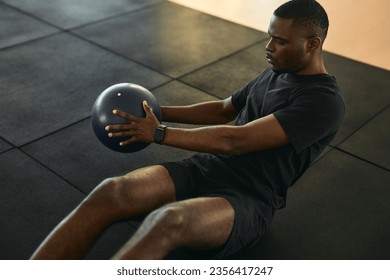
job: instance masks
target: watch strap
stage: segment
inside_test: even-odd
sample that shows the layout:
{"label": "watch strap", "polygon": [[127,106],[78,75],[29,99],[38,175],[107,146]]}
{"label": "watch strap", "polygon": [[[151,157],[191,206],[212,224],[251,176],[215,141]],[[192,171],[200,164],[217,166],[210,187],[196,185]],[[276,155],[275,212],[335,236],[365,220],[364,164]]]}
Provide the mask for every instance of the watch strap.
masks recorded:
{"label": "watch strap", "polygon": [[158,125],[154,133],[154,142],[158,144],[162,144],[162,143],[165,133],[165,131],[166,127],[167,126],[159,124],[161,125]]}

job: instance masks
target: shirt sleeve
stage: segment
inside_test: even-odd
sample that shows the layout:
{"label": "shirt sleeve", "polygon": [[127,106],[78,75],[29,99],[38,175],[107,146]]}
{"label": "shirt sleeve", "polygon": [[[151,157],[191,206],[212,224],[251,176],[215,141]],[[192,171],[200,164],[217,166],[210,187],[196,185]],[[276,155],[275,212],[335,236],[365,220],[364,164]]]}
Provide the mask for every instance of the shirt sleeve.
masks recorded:
{"label": "shirt sleeve", "polygon": [[327,92],[319,92],[307,91],[301,93],[294,99],[290,105],[275,112],[274,115],[277,119],[287,134],[297,153],[298,153],[313,144],[324,139],[329,138],[329,143],[335,135],[343,119],[345,109],[343,100],[339,94],[331,91]]}
{"label": "shirt sleeve", "polygon": [[269,76],[271,71],[270,69],[266,69],[256,77],[252,80],[245,86],[237,91],[232,95],[232,103],[236,110],[239,112],[246,106],[247,98],[256,83],[258,83],[263,79]]}
{"label": "shirt sleeve", "polygon": [[239,112],[246,106],[246,100],[251,88],[254,81],[251,81],[244,87],[240,89],[233,94],[231,99],[232,103],[238,113]]}

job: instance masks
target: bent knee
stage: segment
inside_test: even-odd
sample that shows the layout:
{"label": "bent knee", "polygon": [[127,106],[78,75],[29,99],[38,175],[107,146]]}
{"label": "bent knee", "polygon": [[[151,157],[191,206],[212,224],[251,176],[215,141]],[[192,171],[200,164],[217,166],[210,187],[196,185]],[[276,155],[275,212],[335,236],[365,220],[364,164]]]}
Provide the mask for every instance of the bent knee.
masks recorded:
{"label": "bent knee", "polygon": [[177,203],[172,203],[154,211],[146,218],[145,222],[150,224],[157,229],[161,237],[165,237],[169,240],[177,242],[185,231],[187,226],[188,221],[185,209]]}
{"label": "bent knee", "polygon": [[182,226],[185,222],[185,212],[183,208],[177,203],[171,203],[155,211],[150,215],[155,215],[155,219],[157,219],[163,223],[170,226],[171,227],[177,227]]}
{"label": "bent knee", "polygon": [[123,185],[121,177],[111,177],[113,178],[108,178],[104,180],[88,195],[87,199],[97,200],[105,200],[107,201],[116,197],[118,194]]}
{"label": "bent knee", "polygon": [[124,205],[128,205],[129,203],[128,201],[124,201],[125,199],[123,194],[124,192],[124,182],[122,177],[111,177],[113,178],[108,178],[102,181],[86,198],[83,202],[83,204],[92,207],[96,207],[104,209],[111,212],[116,212],[119,214],[123,209]]}

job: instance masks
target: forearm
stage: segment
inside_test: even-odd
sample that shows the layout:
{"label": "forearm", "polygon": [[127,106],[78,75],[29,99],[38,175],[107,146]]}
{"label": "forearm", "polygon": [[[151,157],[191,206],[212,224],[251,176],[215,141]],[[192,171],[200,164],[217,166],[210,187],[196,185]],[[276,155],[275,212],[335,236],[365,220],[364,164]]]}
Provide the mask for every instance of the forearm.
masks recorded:
{"label": "forearm", "polygon": [[236,114],[234,107],[230,104],[230,99],[225,99],[227,100],[213,101],[200,103],[192,105],[184,106],[161,106],[162,116],[163,121],[192,124],[225,124],[231,121],[235,118]]}
{"label": "forearm", "polygon": [[[240,154],[258,151],[288,144],[289,140],[287,135],[273,114],[271,114],[241,126],[225,125],[219,125],[188,129],[167,127],[162,139],[162,144],[178,148],[200,152],[227,154]],[[129,139],[121,142],[120,145],[128,145],[137,142],[142,142],[149,143],[154,142],[154,137],[156,129],[160,123],[152,112],[151,108],[144,101],[143,105],[146,113],[146,118],[140,118],[118,110],[114,110],[114,114],[128,120],[128,123],[123,124],[109,125],[105,128],[109,134],[109,137],[129,137]],[[207,119],[200,116],[202,121]],[[234,112],[234,108],[227,111]],[[235,116],[235,113],[230,114]]]}
{"label": "forearm", "polygon": [[212,126],[188,129],[167,127],[162,144],[179,148],[198,152],[226,154],[233,154],[237,152],[233,147],[235,140],[235,131],[238,127],[226,125],[220,125],[216,126]]}
{"label": "forearm", "polygon": [[193,151],[211,153],[215,153],[231,155],[235,155],[258,151],[281,146],[288,144],[289,140],[287,135],[275,117],[271,114],[242,126],[220,125],[192,129],[170,128],[166,129],[162,144]]}

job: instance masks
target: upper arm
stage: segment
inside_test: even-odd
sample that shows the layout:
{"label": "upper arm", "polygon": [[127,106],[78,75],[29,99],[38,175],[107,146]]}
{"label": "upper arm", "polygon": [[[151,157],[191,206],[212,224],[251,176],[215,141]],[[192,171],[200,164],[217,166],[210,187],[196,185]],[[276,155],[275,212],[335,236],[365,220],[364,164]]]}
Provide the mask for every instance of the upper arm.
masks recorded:
{"label": "upper arm", "polygon": [[183,106],[161,106],[163,120],[173,122],[193,124],[224,124],[234,120],[237,115],[237,112],[231,101],[230,97],[223,100],[216,100],[199,103]]}
{"label": "upper arm", "polygon": [[297,152],[301,151],[305,148],[321,140],[328,141],[333,138],[339,127],[344,114],[344,104],[342,100],[339,96],[325,93],[315,93],[317,94],[300,95],[291,105],[278,110],[271,114],[248,123],[244,125],[239,133],[246,136],[247,139],[240,143],[242,149],[248,152],[270,148],[278,147],[287,144],[292,144]]}
{"label": "upper arm", "polygon": [[238,113],[232,102],[232,98],[230,97],[227,98],[221,101],[221,114],[226,117],[226,121],[225,123],[232,121],[237,117]]}
{"label": "upper arm", "polygon": [[299,96],[290,106],[279,110],[274,113],[281,125],[289,136],[292,144],[298,153],[307,147],[321,140],[330,141],[329,139],[335,135],[340,125],[344,115],[344,104],[340,96],[319,92],[315,94],[308,94]]}
{"label": "upper arm", "polygon": [[271,114],[266,116],[250,122],[242,126],[237,126],[234,135],[234,143],[232,149],[236,153],[240,154],[245,153],[258,151],[281,146],[291,143],[285,131],[276,118],[273,114]]}

